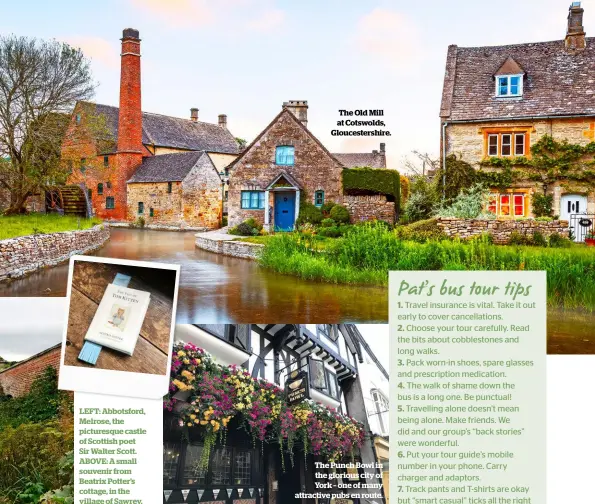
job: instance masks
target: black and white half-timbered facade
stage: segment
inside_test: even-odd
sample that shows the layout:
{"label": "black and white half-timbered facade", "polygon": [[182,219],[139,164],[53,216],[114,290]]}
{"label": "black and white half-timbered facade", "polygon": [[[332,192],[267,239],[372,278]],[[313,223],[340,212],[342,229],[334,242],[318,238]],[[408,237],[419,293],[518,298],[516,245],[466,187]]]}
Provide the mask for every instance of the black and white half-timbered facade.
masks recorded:
{"label": "black and white half-timbered facade", "polygon": [[[349,416],[363,424],[367,435],[362,447],[355,454],[355,462],[367,463],[367,468],[349,472],[351,482],[360,480],[362,489],[351,489],[349,498],[341,500],[342,504],[358,504],[387,502],[383,489],[377,490],[383,496],[379,499],[363,498],[365,484],[382,482],[388,471],[388,453],[378,453],[378,437],[383,435],[388,440],[388,432],[378,432],[379,413],[372,389],[366,376],[374,376],[379,381],[384,380],[388,390],[388,374],[374,356],[355,325],[346,324],[330,325],[258,324],[254,325],[178,325],[175,340],[191,343],[208,352],[222,365],[236,365],[244,368],[255,378],[262,378],[282,388],[293,372],[305,372],[308,380],[309,398]],[[293,467],[286,463],[283,471],[279,447],[274,443],[254,444],[250,436],[230,423],[226,443],[211,449],[209,468],[199,474],[193,469],[201,456],[203,447],[201,437],[179,427],[175,414],[166,412],[164,419],[164,485],[168,504],[203,502],[223,504],[283,504],[291,502],[333,504],[335,500],[295,497],[302,493],[318,492],[315,477],[317,457],[310,454],[304,456],[303,448],[296,442]],[[324,479],[333,483],[335,494],[343,481],[339,479]],[[378,363],[378,373],[370,371],[370,364]],[[364,384],[359,366],[368,370],[363,373]]]}

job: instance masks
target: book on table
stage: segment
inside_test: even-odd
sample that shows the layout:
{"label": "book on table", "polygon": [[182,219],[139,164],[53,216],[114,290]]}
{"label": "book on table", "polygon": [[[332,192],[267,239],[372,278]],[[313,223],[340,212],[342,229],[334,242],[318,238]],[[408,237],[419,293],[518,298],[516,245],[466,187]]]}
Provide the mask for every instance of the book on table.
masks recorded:
{"label": "book on table", "polygon": [[150,301],[150,293],[113,284],[109,284],[104,294],[84,339],[97,344],[123,353],[131,356],[134,351],[136,344]]}

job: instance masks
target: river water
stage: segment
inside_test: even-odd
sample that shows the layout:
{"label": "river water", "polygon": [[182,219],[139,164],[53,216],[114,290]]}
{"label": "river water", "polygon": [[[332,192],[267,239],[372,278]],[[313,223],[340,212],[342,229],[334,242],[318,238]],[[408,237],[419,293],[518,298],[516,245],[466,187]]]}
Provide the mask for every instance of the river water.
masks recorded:
{"label": "river water", "polygon": [[[223,256],[197,249],[193,232],[175,232],[112,228],[110,240],[95,255],[105,257],[166,262],[182,265],[177,316],[178,323],[337,323],[341,322],[382,323],[387,322],[388,288],[336,285],[307,281],[290,276],[279,275],[261,268],[253,261]],[[552,309],[548,310],[548,353],[595,353],[595,315]],[[0,296],[65,296],[68,267],[66,263],[58,266],[41,270],[23,278],[0,284]]]}
{"label": "river water", "polygon": [[[270,323],[275,322],[292,323],[387,322],[388,293],[386,288],[340,286],[302,280],[294,277],[279,275],[260,268],[255,261],[223,256],[195,248],[195,232],[160,231],[112,228],[110,240],[93,255],[123,259],[157,261],[181,265],[181,272],[177,316],[178,323]],[[66,290],[68,267],[67,263],[51,268],[47,268],[7,283],[0,283],[0,296],[65,296]]]}

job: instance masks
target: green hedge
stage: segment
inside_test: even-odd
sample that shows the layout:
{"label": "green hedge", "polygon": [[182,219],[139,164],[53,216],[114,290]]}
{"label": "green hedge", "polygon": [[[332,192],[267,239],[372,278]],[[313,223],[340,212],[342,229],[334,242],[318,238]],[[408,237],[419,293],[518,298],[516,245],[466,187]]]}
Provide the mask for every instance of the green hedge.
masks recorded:
{"label": "green hedge", "polygon": [[397,170],[387,169],[377,169],[366,167],[343,169],[343,185],[345,193],[358,194],[365,194],[373,193],[386,195],[390,200],[395,202],[395,207],[398,211],[400,196],[400,175]]}

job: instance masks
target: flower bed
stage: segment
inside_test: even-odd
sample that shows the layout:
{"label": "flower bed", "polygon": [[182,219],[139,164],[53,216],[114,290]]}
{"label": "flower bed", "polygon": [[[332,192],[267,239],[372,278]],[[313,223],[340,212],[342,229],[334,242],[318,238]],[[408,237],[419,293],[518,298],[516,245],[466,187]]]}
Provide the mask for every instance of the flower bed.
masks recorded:
{"label": "flower bed", "polygon": [[204,447],[200,463],[201,468],[207,467],[211,450],[217,442],[225,444],[228,424],[235,416],[254,442],[279,442],[281,452],[288,452],[293,465],[293,450],[296,440],[303,444],[304,454],[322,455],[331,462],[354,453],[354,449],[361,447],[365,437],[363,425],[355,420],[310,400],[291,406],[287,404],[285,392],[275,385],[265,380],[253,378],[244,368],[233,366],[225,367],[216,363],[211,355],[192,344],[176,343],[173,352],[169,393],[164,400],[164,408],[179,415],[180,426],[199,428],[204,439]]}

